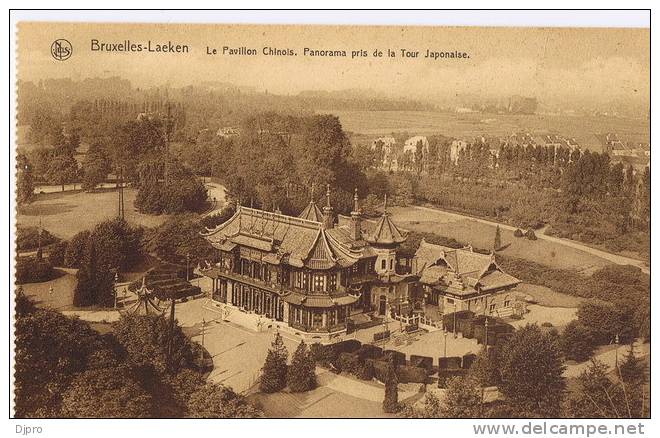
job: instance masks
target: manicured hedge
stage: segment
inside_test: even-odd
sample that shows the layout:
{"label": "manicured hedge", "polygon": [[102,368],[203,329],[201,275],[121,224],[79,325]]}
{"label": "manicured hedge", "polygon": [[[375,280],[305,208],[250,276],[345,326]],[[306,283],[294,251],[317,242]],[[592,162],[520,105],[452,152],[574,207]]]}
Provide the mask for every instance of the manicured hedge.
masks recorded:
{"label": "manicured hedge", "polygon": [[382,331],[384,332],[380,332],[374,333],[373,338],[374,342],[385,339],[388,339],[390,336],[390,332],[388,331]]}
{"label": "manicured hedge", "polygon": [[310,347],[311,353],[317,363],[323,366],[327,367],[331,364],[337,366],[338,357],[342,353],[352,353],[358,351],[362,345],[360,341],[352,339],[325,345],[318,343],[312,344]]}
{"label": "manicured hedge", "polygon": [[441,370],[448,369],[457,369],[461,368],[462,362],[462,358],[460,357],[440,357],[439,360],[439,367]]}
{"label": "manicured hedge", "polygon": [[411,355],[410,360],[410,365],[416,367],[420,367],[426,369],[429,374],[432,371],[433,365],[433,358],[431,357],[415,355]]}
{"label": "manicured hedge", "polygon": [[402,365],[397,367],[397,376],[400,383],[426,383],[428,378],[427,370],[425,368],[413,366]]}
{"label": "manicured hedge", "polygon": [[462,361],[462,368],[465,369],[469,369],[473,365],[477,358],[477,355],[473,354],[467,354],[463,356]]}
{"label": "manicured hedge", "polygon": [[406,363],[406,354],[399,351],[393,350],[383,350],[383,357],[389,359],[390,356],[394,356],[394,361],[396,365],[405,365]]}
{"label": "manicured hedge", "polygon": [[[462,311],[457,311],[455,317],[456,321],[457,331],[460,331],[461,321],[468,320],[472,319],[474,316],[474,312],[466,310]],[[443,315],[443,327],[445,327],[445,330],[452,332],[454,331],[454,312]]]}
{"label": "manicured hedge", "polygon": [[373,359],[378,359],[383,356],[383,352],[382,348],[369,344],[363,344],[357,352],[356,352],[360,359],[360,360]]}
{"label": "manicured hedge", "polygon": [[360,360],[359,356],[355,353],[341,353],[338,358],[337,367],[341,372],[345,372],[353,374],[357,371],[360,364]]}

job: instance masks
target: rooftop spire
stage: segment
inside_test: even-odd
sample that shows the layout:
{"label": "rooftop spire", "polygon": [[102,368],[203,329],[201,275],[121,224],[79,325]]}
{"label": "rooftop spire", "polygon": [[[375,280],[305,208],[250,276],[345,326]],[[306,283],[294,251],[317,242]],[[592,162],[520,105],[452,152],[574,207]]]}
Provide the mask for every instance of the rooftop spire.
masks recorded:
{"label": "rooftop spire", "polygon": [[330,186],[328,183],[326,186],[326,206],[327,208],[331,208],[330,201]]}
{"label": "rooftop spire", "polygon": [[334,218],[333,209],[330,203],[330,186],[331,185],[327,184],[326,193],[326,205],[323,209],[323,224],[324,228],[329,229],[333,227],[334,223]]}
{"label": "rooftop spire", "polygon": [[384,197],[384,214],[387,214],[387,194],[385,194]]}

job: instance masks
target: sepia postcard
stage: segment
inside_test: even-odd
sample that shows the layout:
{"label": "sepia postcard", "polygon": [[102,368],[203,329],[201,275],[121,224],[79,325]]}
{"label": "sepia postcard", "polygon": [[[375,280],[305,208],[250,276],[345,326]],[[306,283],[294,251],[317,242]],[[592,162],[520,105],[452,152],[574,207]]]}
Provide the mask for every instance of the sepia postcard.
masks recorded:
{"label": "sepia postcard", "polygon": [[[18,419],[77,418],[281,418],[514,419],[650,419],[651,257],[650,28],[121,23],[20,20],[16,25],[15,130],[15,163],[12,322],[11,417]],[[603,427],[601,434],[642,434],[642,420]],[[494,435],[508,431],[475,430],[475,434]]]}

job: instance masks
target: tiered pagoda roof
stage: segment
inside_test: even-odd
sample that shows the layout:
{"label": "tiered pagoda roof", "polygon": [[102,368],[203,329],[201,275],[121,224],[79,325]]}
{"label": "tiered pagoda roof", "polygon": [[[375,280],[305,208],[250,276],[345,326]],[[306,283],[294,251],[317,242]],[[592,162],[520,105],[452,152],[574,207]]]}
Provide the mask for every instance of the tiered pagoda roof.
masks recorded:
{"label": "tiered pagoda roof", "polygon": [[407,239],[407,234],[398,228],[390,218],[387,209],[387,197],[385,197],[384,211],[382,215],[371,232],[365,236],[368,243],[380,245],[390,245],[403,243]]}
{"label": "tiered pagoda roof", "polygon": [[298,217],[307,220],[318,222],[322,222],[323,218],[323,214],[320,208],[319,208],[314,200],[311,200],[305,208]]}
{"label": "tiered pagoda roof", "polygon": [[341,267],[351,266],[360,259],[371,255],[369,251],[364,251],[363,245],[357,245],[344,230],[337,227],[329,229],[324,228],[321,222],[240,206],[235,214],[226,222],[203,234],[215,248],[231,252],[236,246],[242,246],[268,253],[262,260],[272,264],[284,263],[297,267],[308,267],[314,269],[328,269],[336,266]]}

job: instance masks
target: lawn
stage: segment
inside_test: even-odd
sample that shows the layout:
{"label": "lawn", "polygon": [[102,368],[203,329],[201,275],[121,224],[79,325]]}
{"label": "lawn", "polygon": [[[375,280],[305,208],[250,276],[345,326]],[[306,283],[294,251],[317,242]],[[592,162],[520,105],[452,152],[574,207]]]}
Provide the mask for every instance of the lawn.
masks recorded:
{"label": "lawn", "polygon": [[[40,194],[35,196],[35,200],[30,204],[20,208],[17,215],[17,226],[39,226],[40,222],[43,227],[53,234],[64,239],[69,239],[82,230],[88,230],[104,220],[116,217],[118,208],[118,197],[115,189],[106,189],[90,193],[79,191],[70,191]],[[147,227],[156,227],[166,220],[166,215],[157,216],[142,214],[136,211],[133,206],[137,191],[132,188],[125,188],[124,193],[124,199],[125,217],[129,222]]]}
{"label": "lawn", "polygon": [[[395,207],[391,209],[392,219],[403,228],[415,231],[434,233],[438,235],[453,238],[460,242],[470,244],[476,248],[488,249],[493,247],[496,226],[475,221],[471,219],[458,217],[454,214],[436,210],[422,210],[411,207]],[[502,246],[507,247],[499,252],[504,255],[528,260],[554,268],[575,270],[589,274],[602,267],[611,263],[604,259],[580,250],[562,244],[540,239],[534,241],[523,238],[515,238],[512,231],[501,228],[501,234]]]}

